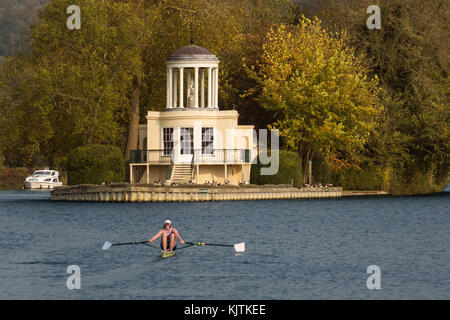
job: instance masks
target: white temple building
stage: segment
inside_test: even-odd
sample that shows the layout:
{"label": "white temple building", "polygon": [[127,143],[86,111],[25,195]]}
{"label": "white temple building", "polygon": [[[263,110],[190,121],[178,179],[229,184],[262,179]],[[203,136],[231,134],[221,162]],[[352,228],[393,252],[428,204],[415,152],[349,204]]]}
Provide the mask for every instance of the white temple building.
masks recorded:
{"label": "white temple building", "polygon": [[147,115],[147,123],[139,126],[139,150],[131,151],[130,170],[130,183],[223,184],[236,185],[249,182],[252,159],[257,155],[253,137],[254,127],[250,125],[238,125],[239,113],[234,110],[220,110],[218,102],[219,74],[219,59],[206,49],[192,44],[178,50],[167,59],[167,102],[165,111],[149,111]]}

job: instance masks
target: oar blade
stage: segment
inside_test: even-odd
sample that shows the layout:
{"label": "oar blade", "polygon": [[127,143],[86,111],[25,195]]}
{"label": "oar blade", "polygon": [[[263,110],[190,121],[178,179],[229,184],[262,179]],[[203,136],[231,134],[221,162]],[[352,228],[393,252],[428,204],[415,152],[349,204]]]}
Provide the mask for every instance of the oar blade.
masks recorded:
{"label": "oar blade", "polygon": [[245,242],[243,242],[241,243],[235,244],[234,247],[235,251],[238,252],[245,252]]}
{"label": "oar blade", "polygon": [[103,246],[102,249],[104,250],[108,250],[112,245],[113,244],[108,241],[106,241]]}

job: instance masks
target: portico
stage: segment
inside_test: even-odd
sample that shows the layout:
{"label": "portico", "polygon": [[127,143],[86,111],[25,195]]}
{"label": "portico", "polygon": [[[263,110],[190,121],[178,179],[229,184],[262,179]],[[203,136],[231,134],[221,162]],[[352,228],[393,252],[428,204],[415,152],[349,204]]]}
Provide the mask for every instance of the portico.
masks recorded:
{"label": "portico", "polygon": [[211,54],[208,50],[197,46],[192,45],[180,49],[168,58],[166,63],[167,69],[167,109],[201,108],[214,109],[218,109],[219,62],[219,60],[216,56]]}

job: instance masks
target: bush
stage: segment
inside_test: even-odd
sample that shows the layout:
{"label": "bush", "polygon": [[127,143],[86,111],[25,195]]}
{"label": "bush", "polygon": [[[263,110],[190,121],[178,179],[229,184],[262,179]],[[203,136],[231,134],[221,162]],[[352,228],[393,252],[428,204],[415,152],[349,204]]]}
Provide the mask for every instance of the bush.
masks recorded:
{"label": "bush", "polygon": [[320,153],[315,153],[313,160],[313,177],[314,183],[322,183],[323,185],[331,183],[336,186],[340,186],[346,190],[380,190],[383,184],[383,172],[381,167],[377,167],[376,165],[367,163],[365,164],[361,164],[361,169],[352,168],[350,169],[342,169],[335,171],[330,168],[323,157]]}
{"label": "bush", "polygon": [[75,149],[69,153],[67,163],[68,185],[85,184],[100,184],[105,181],[109,183],[114,182],[122,182],[125,178],[125,166],[121,151],[117,147],[109,145],[88,145]]}
{"label": "bush", "polygon": [[0,165],[0,190],[15,190],[22,189],[24,184],[25,178],[32,174],[33,170],[26,168],[12,168],[4,167]]}
{"label": "bush", "polygon": [[392,170],[388,180],[389,184],[388,188],[391,193],[395,195],[428,194],[431,193],[440,192],[447,186],[448,170],[446,167],[439,167],[435,164],[431,164],[427,167],[403,168],[397,168]]}
{"label": "bush", "polygon": [[342,186],[345,190],[381,190],[383,185],[383,181],[382,176],[378,168],[372,165],[373,166],[364,166],[360,169],[352,169],[340,170],[338,174],[337,181],[338,185]]}
{"label": "bush", "polygon": [[261,167],[270,167],[269,165],[253,164],[251,170],[251,183],[259,185],[268,184],[289,184],[293,183],[294,187],[302,187],[302,171],[301,160],[297,153],[284,150],[279,150],[279,157],[280,158],[279,165],[279,169],[276,175],[261,175]]}

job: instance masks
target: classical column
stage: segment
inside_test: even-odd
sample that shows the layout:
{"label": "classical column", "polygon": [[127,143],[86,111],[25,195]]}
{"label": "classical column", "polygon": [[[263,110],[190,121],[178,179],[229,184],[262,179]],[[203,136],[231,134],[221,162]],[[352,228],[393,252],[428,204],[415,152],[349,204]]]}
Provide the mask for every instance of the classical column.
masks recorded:
{"label": "classical column", "polygon": [[204,108],[205,106],[205,70],[206,69],[202,68],[201,77],[201,108]]}
{"label": "classical column", "polygon": [[199,69],[198,67],[195,67],[194,70],[195,83],[194,88],[194,108],[199,108],[198,100],[199,92],[198,87],[199,77],[198,73]]}
{"label": "classical column", "polygon": [[180,72],[180,92],[179,96],[180,102],[179,108],[184,108],[183,101],[183,90],[184,72],[184,68],[182,67],[179,68]]}
{"label": "classical column", "polygon": [[208,108],[211,108],[212,106],[212,69],[210,66],[208,69]]}
{"label": "classical column", "polygon": [[218,66],[215,70],[215,96],[214,107],[217,108],[218,108],[218,95],[219,79],[219,71]]}
{"label": "classical column", "polygon": [[215,78],[214,73],[215,69],[213,68],[212,67],[211,74],[211,103],[209,107],[212,108],[214,108],[214,104],[215,98],[214,99],[215,88]]}
{"label": "classical column", "polygon": [[215,108],[215,104],[216,86],[216,78],[215,73],[216,75],[216,70],[214,67],[212,70],[212,100],[211,107],[214,108]]}
{"label": "classical column", "polygon": [[171,74],[172,70],[171,68],[167,68],[167,104],[166,108],[172,108],[171,99],[172,94],[171,90],[172,88],[171,83],[172,79]]}
{"label": "classical column", "polygon": [[186,104],[188,108],[189,106],[189,96],[190,92],[189,92],[191,77],[191,73],[189,69],[187,71],[187,83],[186,81],[187,85],[186,95],[187,99],[186,97]]}
{"label": "classical column", "polygon": [[174,85],[173,92],[173,107],[176,108],[177,108],[178,100],[177,102],[178,86],[178,78],[177,73],[174,69],[173,75],[174,73],[174,78],[173,87]]}

